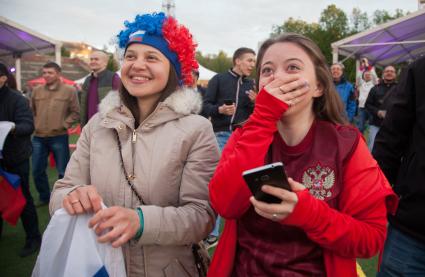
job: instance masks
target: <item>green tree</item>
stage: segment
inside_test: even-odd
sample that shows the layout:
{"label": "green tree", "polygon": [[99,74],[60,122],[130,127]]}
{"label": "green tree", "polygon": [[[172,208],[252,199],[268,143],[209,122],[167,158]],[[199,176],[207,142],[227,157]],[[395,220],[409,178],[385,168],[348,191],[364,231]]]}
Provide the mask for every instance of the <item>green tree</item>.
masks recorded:
{"label": "green tree", "polygon": [[327,7],[326,9],[322,11],[319,21],[322,30],[326,30],[329,34],[333,36],[336,41],[346,36],[349,30],[348,25],[348,21],[347,16],[344,11],[338,8],[333,4]]}
{"label": "green tree", "polygon": [[408,12],[405,13],[404,11],[400,9],[396,9],[394,15],[391,15],[388,11],[384,10],[376,10],[373,14],[373,21],[375,25],[379,25],[395,19],[399,18],[408,14]]}
{"label": "green tree", "polygon": [[350,18],[350,23],[351,27],[350,29],[350,33],[354,33],[354,34],[365,30],[370,28],[371,27],[371,23],[369,21],[369,17],[366,12],[362,12],[359,8],[353,8]]}
{"label": "green tree", "polygon": [[215,72],[221,73],[226,71],[232,67],[232,58],[227,56],[227,55],[224,51],[220,50],[218,54],[209,54],[205,56],[199,51],[196,54],[196,58],[199,63],[206,68],[211,70]]}
{"label": "green tree", "polygon": [[114,72],[118,71],[119,67],[118,61],[116,60],[112,54],[108,54],[109,59],[108,60],[107,69],[113,72]]}
{"label": "green tree", "polygon": [[62,46],[61,49],[61,56],[64,57],[70,57],[70,51],[66,49],[66,48]]}

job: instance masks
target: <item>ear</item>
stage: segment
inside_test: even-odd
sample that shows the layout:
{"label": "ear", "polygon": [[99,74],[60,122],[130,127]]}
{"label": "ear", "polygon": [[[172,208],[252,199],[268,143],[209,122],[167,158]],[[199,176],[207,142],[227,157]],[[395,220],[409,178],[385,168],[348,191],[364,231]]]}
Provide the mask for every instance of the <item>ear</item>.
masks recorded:
{"label": "ear", "polygon": [[316,87],[313,91],[313,97],[319,97],[323,95],[323,86],[318,82],[316,83]]}

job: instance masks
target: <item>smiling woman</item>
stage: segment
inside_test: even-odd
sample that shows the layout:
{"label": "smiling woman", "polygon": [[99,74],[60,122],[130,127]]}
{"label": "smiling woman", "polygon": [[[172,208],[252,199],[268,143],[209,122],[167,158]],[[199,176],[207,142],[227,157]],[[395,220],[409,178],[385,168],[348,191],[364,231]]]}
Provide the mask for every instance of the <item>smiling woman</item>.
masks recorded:
{"label": "smiling woman", "polygon": [[[125,22],[126,28],[118,34],[120,48],[125,51],[121,74],[122,85],[119,92],[113,91],[100,103],[99,111],[84,128],[63,180],[56,181],[50,206],[51,213],[63,206],[70,214],[95,213],[89,224],[97,234],[99,242],[110,243],[115,247],[122,246],[126,264],[127,276],[198,276],[191,245],[205,238],[212,229],[215,218],[215,214],[208,201],[208,183],[218,161],[219,153],[210,122],[197,114],[201,107],[200,94],[187,87],[192,85],[192,71],[198,67],[195,58],[195,45],[189,32],[184,26],[178,24],[174,18],[155,13],[136,16],[135,22]],[[110,208],[101,209],[101,201]]]}
{"label": "smiling woman", "polygon": [[[355,258],[360,257],[371,257],[382,249],[386,234],[387,212],[394,212],[397,199],[390,186],[368,151],[364,141],[354,127],[348,126],[324,56],[310,39],[296,34],[287,34],[268,40],[260,47],[257,62],[257,81],[260,90],[253,113],[244,126],[233,133],[224,150],[219,164],[209,186],[211,203],[220,216],[227,220],[210,268],[209,276],[357,276]],[[267,164],[267,163],[283,162],[291,191],[269,185],[262,186],[262,191],[280,199],[280,203],[270,204],[254,198],[242,177],[242,172]]]}

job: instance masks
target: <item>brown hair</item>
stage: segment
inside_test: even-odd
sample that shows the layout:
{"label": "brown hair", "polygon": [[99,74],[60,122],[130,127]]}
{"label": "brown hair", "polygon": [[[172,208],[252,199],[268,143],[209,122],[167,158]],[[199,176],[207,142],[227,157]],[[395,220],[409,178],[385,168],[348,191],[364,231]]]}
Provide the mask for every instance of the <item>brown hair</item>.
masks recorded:
{"label": "brown hair", "polygon": [[[140,116],[140,112],[137,100],[137,97],[131,95],[125,87],[121,81],[121,85],[119,90],[121,99],[124,105],[130,110],[132,114],[135,119],[135,129],[140,124],[139,120]],[[157,104],[163,101],[175,91],[179,85],[178,78],[173,66],[170,66],[168,81],[166,86],[162,92],[161,91],[161,96]]]}
{"label": "brown hair", "polygon": [[316,78],[322,87],[323,91],[323,95],[314,99],[313,106],[313,112],[317,118],[337,124],[348,124],[343,105],[333,83],[333,81],[325,58],[318,46],[310,39],[302,35],[291,33],[287,33],[277,37],[266,40],[259,49],[256,65],[256,82],[259,83],[261,68],[261,64],[265,53],[269,47],[276,43],[284,43],[286,42],[295,44],[304,50],[311,59],[315,69]]}
{"label": "brown hair", "polygon": [[53,68],[56,72],[60,73],[61,72],[61,68],[57,63],[50,61],[43,65],[43,68]]}
{"label": "brown hair", "polygon": [[255,51],[253,49],[245,47],[240,47],[242,48],[239,48],[234,52],[232,60],[234,66],[236,63],[236,59],[237,59],[241,58],[244,54],[249,53],[255,55]]}

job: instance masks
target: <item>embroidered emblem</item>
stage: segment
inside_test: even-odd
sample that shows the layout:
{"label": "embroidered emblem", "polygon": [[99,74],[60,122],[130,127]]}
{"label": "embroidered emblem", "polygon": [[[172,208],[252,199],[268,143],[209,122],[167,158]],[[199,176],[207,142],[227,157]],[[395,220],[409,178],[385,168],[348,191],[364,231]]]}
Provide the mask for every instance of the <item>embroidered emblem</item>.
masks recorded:
{"label": "embroidered emblem", "polygon": [[319,162],[314,168],[314,166],[307,169],[304,173],[302,179],[303,184],[307,187],[310,193],[316,198],[320,200],[323,200],[332,196],[331,188],[335,185],[335,171],[328,167],[322,167]]}

